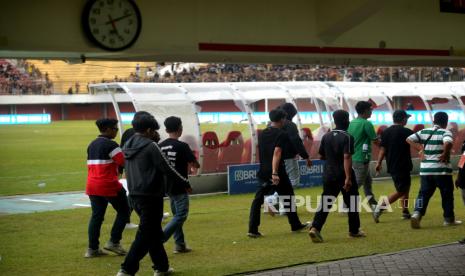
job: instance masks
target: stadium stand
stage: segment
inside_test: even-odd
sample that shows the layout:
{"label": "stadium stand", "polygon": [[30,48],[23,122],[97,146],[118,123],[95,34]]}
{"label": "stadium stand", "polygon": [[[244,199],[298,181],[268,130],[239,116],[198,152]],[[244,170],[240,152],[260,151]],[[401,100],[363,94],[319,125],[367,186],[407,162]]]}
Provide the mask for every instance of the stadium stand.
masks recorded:
{"label": "stadium stand", "polygon": [[0,94],[13,95],[38,94],[50,94],[53,87],[53,83],[50,80],[47,74],[43,74],[40,70],[33,65],[23,60],[7,59],[0,59]]}
{"label": "stadium stand", "polygon": [[33,65],[43,72],[47,72],[49,77],[54,84],[54,93],[61,93],[69,92],[71,87],[71,93],[88,93],[88,83],[121,81],[122,82],[134,81],[134,78],[139,75],[146,74],[147,69],[155,67],[155,62],[129,62],[107,61],[87,61],[83,64],[72,64],[58,60],[43,61],[45,60],[28,60],[27,62]]}
{"label": "stadium stand", "polygon": [[[41,86],[26,85],[28,93],[42,94],[57,93],[89,93],[87,84],[102,82],[164,82],[168,83],[189,82],[245,82],[268,81],[321,81],[384,82],[422,82],[461,81],[465,80],[465,68],[435,67],[379,67],[357,66],[284,65],[260,64],[216,64],[182,63],[131,62],[97,61],[86,61],[86,63],[73,64],[58,60],[10,60],[11,63],[30,65],[28,69],[40,74],[39,78],[32,77],[35,83],[42,82]],[[13,87],[18,90],[17,80],[13,80],[0,76],[0,91],[11,90],[4,87]]]}
{"label": "stadium stand", "polygon": [[465,68],[415,67],[379,67],[357,66],[330,66],[308,65],[282,65],[260,64],[190,64],[174,63],[176,64],[167,65],[153,73],[150,77],[141,78],[140,81],[149,82],[244,82],[267,81],[322,81],[385,82],[424,82],[461,81],[465,79]]}

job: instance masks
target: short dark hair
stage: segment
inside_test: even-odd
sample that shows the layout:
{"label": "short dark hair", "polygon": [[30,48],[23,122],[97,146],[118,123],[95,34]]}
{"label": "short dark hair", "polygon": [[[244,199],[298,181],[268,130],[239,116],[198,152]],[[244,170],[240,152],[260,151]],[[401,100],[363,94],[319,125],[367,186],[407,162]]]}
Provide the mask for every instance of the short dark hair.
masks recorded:
{"label": "short dark hair", "polygon": [[434,114],[434,118],[433,123],[434,123],[441,126],[447,125],[448,121],[448,114],[445,112],[438,112]]}
{"label": "short dark hair", "polygon": [[141,133],[145,132],[146,130],[150,128],[155,130],[159,130],[159,125],[155,118],[150,114],[139,114],[138,116],[134,116],[133,120],[132,121],[132,125],[135,131]]}
{"label": "short dark hair", "polygon": [[334,122],[336,126],[341,126],[345,124],[345,123],[349,121],[349,113],[346,111],[341,109],[333,112],[332,117],[333,115]]}
{"label": "short dark hair", "polygon": [[372,104],[370,102],[366,101],[359,101],[355,106],[356,112],[359,114],[363,114],[372,107]]}
{"label": "short dark hair", "polygon": [[136,117],[144,115],[152,115],[148,112],[146,111],[139,111],[135,113],[133,118]]}
{"label": "short dark hair", "polygon": [[166,118],[164,122],[164,124],[168,133],[172,133],[177,131],[181,128],[182,124],[182,122],[180,118],[175,116],[171,116],[167,118]]}
{"label": "short dark hair", "polygon": [[287,115],[287,114],[284,110],[277,108],[279,109],[274,109],[269,112],[269,118],[271,121],[272,122],[277,122],[283,119],[286,119]]}
{"label": "short dark hair", "polygon": [[285,103],[279,106],[279,108],[283,110],[287,113],[287,119],[291,121],[293,117],[297,114],[297,110],[295,106],[291,103]]}
{"label": "short dark hair", "polygon": [[100,132],[105,132],[108,128],[112,128],[116,126],[118,124],[118,120],[113,118],[100,118],[102,119],[98,119],[95,123],[98,128]]}

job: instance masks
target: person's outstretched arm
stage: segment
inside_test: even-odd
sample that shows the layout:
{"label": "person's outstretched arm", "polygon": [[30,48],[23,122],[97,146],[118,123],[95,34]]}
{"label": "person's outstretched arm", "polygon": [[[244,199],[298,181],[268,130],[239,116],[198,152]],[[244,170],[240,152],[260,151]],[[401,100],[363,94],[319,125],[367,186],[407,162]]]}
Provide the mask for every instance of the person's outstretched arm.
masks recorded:
{"label": "person's outstretched arm", "polygon": [[278,185],[280,180],[278,173],[279,169],[279,165],[281,160],[282,153],[282,149],[279,147],[275,147],[273,155],[272,164],[272,179],[273,185]]}

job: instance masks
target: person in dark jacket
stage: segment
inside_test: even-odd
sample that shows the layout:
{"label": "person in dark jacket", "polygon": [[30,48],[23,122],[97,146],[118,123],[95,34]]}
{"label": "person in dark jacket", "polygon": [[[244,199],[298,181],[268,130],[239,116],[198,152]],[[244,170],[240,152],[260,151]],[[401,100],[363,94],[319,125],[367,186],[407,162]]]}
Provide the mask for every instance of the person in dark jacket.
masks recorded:
{"label": "person in dark jacket", "polygon": [[140,260],[148,253],[150,254],[154,268],[158,274],[163,275],[165,273],[173,271],[169,266],[168,258],[163,245],[163,241],[164,237],[161,223],[163,215],[163,197],[165,193],[165,180],[166,170],[161,152],[158,146],[153,140],[157,135],[157,131],[159,127],[158,123],[152,115],[142,115],[134,118],[132,124],[136,134],[126,142],[123,150],[126,161],[125,166],[130,199],[134,209],[140,218],[139,228],[134,241],[124,261],[121,265],[121,269],[117,275],[121,276],[128,275],[134,275],[138,271]]}
{"label": "person in dark jacket", "polygon": [[117,213],[111,232],[111,238],[103,248],[121,255],[125,255],[126,251],[121,247],[120,242],[126,221],[129,219],[129,210],[126,191],[118,180],[118,176],[117,169],[124,164],[124,158],[121,150],[117,143],[113,140],[116,136],[118,129],[117,125],[118,121],[115,119],[104,118],[96,121],[100,134],[95,140],[90,143],[87,149],[87,160],[88,174],[86,188],[86,193],[89,197],[91,203],[92,215],[89,223],[88,230],[89,246],[85,254],[86,258],[98,257],[107,254],[99,248],[99,240],[100,232],[108,204],[109,202],[113,207]]}
{"label": "person in dark jacket", "polygon": [[291,103],[285,103],[278,107],[287,113],[286,120],[282,129],[284,131],[288,134],[290,142],[287,146],[283,153],[282,159],[283,158],[286,170],[292,185],[294,188],[300,184],[300,174],[297,156],[298,155],[303,159],[305,159],[308,167],[310,167],[312,164],[311,160],[304,146],[301,138],[300,138],[298,129],[296,125],[292,120],[297,113],[295,106]]}
{"label": "person in dark jacket", "polygon": [[[123,148],[125,144],[131,137],[135,135],[136,131],[135,132],[134,128],[129,128],[124,131],[122,135],[121,140],[120,147]],[[127,223],[126,224],[125,229],[134,229],[138,227],[138,225],[137,224],[131,223],[130,218],[131,215],[133,210],[132,205],[129,200],[129,198],[128,197],[129,211],[129,218]],[[143,115],[149,115],[151,114],[145,111],[140,111],[135,113],[134,117],[137,117]],[[124,167],[121,166],[119,169],[119,173],[122,175],[124,171]],[[158,141],[157,139],[153,140],[158,143],[159,137],[158,135]]]}
{"label": "person in dark jacket", "polygon": [[323,239],[320,233],[335,200],[341,192],[345,206],[349,208],[348,216],[349,230],[349,237],[356,238],[362,238],[366,236],[364,232],[360,230],[360,223],[358,203],[359,194],[354,171],[352,167],[352,156],[354,153],[354,139],[347,131],[349,124],[349,113],[344,110],[337,110],[332,114],[336,127],[334,130],[325,134],[321,141],[319,152],[322,160],[325,160],[323,175],[323,187],[322,200],[309,232],[309,235],[313,243],[322,243]]}
{"label": "person in dark jacket", "polygon": [[290,208],[286,213],[292,232],[298,232],[304,229],[308,228],[309,223],[302,224],[298,216],[294,200],[294,191],[286,171],[282,157],[286,147],[289,143],[288,134],[281,129],[285,122],[286,114],[282,109],[275,109],[269,112],[269,117],[271,122],[270,126],[265,129],[259,137],[259,147],[260,167],[257,174],[259,186],[251,205],[249,219],[249,231],[247,235],[252,238],[258,238],[263,236],[258,230],[260,223],[260,209],[264,202],[264,197],[271,194],[276,190],[280,196],[286,196],[285,203]]}

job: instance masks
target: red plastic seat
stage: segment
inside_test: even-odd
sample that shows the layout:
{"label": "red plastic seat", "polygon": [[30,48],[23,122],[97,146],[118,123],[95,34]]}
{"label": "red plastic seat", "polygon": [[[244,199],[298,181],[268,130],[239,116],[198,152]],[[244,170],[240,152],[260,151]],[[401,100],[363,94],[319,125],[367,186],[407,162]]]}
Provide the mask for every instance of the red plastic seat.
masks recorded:
{"label": "red plastic seat", "polygon": [[[249,163],[251,162],[252,152],[251,154],[252,148],[252,139],[250,138],[245,141],[244,146],[243,152],[242,154],[241,163]],[[256,158],[255,163],[259,163],[259,156],[258,149],[258,145],[257,145],[255,153],[256,153]],[[258,138],[262,131],[261,129],[257,129],[257,140],[258,142]]]}
{"label": "red plastic seat", "polygon": [[459,155],[463,153],[461,153],[461,148],[463,141],[463,139],[461,142],[458,136],[459,134],[458,124],[455,122],[449,122],[448,130],[452,133],[453,139],[453,145],[452,149],[451,154],[455,155]]}
{"label": "red plastic seat", "polygon": [[454,138],[453,147],[454,153],[452,154],[459,155],[463,154],[461,151],[462,144],[464,143],[465,139],[465,128],[458,131],[456,137]]}
{"label": "red plastic seat", "polygon": [[[380,147],[378,146],[380,145],[373,144],[372,149],[372,160],[377,160],[379,152]],[[376,132],[377,136],[380,137],[381,137],[382,134],[387,127],[387,125],[382,125],[380,126],[379,126]]]}
{"label": "red plastic seat", "polygon": [[417,132],[425,128],[426,127],[422,124],[417,124],[413,127],[412,131],[416,133]]}
{"label": "red plastic seat", "polygon": [[326,127],[320,127],[317,132],[316,136],[313,136],[313,141],[310,152],[308,152],[309,155],[311,159],[318,159],[320,158],[319,154],[319,150],[321,142],[323,136],[330,131],[331,131],[331,129]]}
{"label": "red plastic seat", "polygon": [[[417,124],[413,127],[412,131],[415,133],[425,128],[426,127],[422,124]],[[410,147],[411,154],[411,158],[418,158],[418,151],[417,151],[412,147]]]}
{"label": "red plastic seat", "polygon": [[223,172],[227,170],[227,166],[241,163],[242,154],[244,146],[244,143],[242,135],[240,131],[230,131],[227,136],[226,140],[223,141],[220,145],[218,157],[218,171]]}
{"label": "red plastic seat", "polygon": [[202,172],[205,173],[210,173],[218,171],[218,162],[219,144],[219,140],[215,132],[211,131],[207,131],[202,136],[203,153]]}
{"label": "red plastic seat", "polygon": [[314,140],[313,137],[311,130],[309,128],[305,127],[306,128],[302,128],[303,136],[303,144],[308,154],[313,158],[313,156],[311,156],[311,152],[313,145]]}

